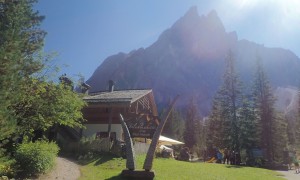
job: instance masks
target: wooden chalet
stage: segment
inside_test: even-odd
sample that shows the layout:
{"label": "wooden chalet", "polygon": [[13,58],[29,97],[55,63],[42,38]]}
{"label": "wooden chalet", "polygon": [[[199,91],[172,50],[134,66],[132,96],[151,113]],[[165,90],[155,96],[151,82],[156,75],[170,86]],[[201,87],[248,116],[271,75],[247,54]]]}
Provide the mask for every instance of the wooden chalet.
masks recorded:
{"label": "wooden chalet", "polygon": [[113,84],[111,83],[108,91],[104,92],[93,93],[86,96],[82,99],[87,102],[88,106],[83,109],[83,117],[87,120],[85,123],[86,129],[83,129],[82,134],[84,136],[89,136],[96,135],[96,137],[108,137],[109,134],[111,138],[123,139],[123,131],[120,122],[120,115],[121,113],[126,121],[133,118],[138,119],[144,118],[147,122],[151,122],[155,121],[158,125],[157,118],[158,114],[152,90],[151,89],[135,90],[113,90]]}

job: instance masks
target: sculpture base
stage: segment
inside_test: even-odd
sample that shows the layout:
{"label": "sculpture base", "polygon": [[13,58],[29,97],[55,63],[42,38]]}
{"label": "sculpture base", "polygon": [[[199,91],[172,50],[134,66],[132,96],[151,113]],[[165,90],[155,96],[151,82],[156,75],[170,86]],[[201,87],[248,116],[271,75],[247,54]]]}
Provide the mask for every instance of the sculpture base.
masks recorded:
{"label": "sculpture base", "polygon": [[122,171],[121,176],[127,179],[134,180],[153,180],[155,176],[154,172],[153,171],[137,170],[129,170],[127,169]]}

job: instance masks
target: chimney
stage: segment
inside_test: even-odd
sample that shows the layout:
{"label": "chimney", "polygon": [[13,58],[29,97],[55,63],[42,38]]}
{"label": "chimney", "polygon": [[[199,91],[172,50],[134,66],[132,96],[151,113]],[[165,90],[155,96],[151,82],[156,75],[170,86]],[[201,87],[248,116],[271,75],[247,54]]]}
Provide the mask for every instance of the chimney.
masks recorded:
{"label": "chimney", "polygon": [[82,93],[87,94],[89,93],[89,89],[91,88],[89,85],[84,82],[81,84],[81,89]]}
{"label": "chimney", "polygon": [[114,90],[114,86],[115,84],[113,80],[109,80],[109,92],[113,92]]}

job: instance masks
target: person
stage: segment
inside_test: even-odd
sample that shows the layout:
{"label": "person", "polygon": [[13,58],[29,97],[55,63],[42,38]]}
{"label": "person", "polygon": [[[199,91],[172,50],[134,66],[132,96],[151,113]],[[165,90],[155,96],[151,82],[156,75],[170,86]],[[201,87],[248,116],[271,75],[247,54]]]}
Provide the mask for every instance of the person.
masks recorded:
{"label": "person", "polygon": [[296,153],[294,157],[293,156],[293,161],[296,173],[296,174],[300,173],[299,162],[297,158],[297,157]]}
{"label": "person", "polygon": [[236,152],[235,155],[235,165],[240,165],[241,163],[241,157],[239,152]]}
{"label": "person", "polygon": [[187,161],[189,161],[190,158],[189,149],[188,147],[185,147],[181,149],[180,154],[180,160]]}
{"label": "person", "polygon": [[230,153],[230,163],[231,165],[235,165],[236,162],[234,161],[236,161],[235,156],[235,152],[233,149]]}
{"label": "person", "polygon": [[227,163],[228,165],[229,163],[230,154],[227,148],[225,148],[224,151],[224,155],[223,164]]}
{"label": "person", "polygon": [[285,149],[283,152],[283,164],[288,166],[288,171],[290,168],[289,154],[288,150]]}
{"label": "person", "polygon": [[163,158],[167,158],[168,157],[168,153],[165,147],[163,147],[163,149],[161,153],[161,154]]}
{"label": "person", "polygon": [[221,151],[220,153],[219,149],[217,149],[217,155],[216,153],[217,158],[217,162],[215,163],[222,163],[222,161],[223,157]]}
{"label": "person", "polygon": [[162,157],[167,158],[174,158],[173,149],[169,148],[168,149],[164,147],[163,148],[163,149],[161,153],[162,155]]}

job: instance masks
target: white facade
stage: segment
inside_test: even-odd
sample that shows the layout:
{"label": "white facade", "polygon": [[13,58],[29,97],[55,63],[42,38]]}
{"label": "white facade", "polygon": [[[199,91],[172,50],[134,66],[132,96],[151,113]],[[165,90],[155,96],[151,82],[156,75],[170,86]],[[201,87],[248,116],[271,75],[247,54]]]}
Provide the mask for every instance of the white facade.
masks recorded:
{"label": "white facade", "polygon": [[[99,132],[107,132],[108,130],[108,124],[85,124],[86,128],[84,129],[83,130],[82,135],[88,137],[95,135]],[[116,134],[116,138],[119,139],[123,139],[122,136],[123,132],[121,124],[111,124],[111,132],[115,132]]]}

